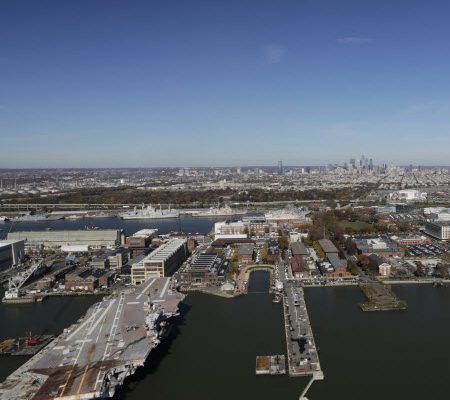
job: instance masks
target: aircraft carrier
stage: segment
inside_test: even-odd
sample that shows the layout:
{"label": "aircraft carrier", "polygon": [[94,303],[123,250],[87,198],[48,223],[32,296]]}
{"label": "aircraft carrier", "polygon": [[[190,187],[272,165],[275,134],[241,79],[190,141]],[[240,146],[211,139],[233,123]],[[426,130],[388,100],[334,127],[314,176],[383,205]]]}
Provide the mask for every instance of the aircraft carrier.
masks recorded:
{"label": "aircraft carrier", "polygon": [[106,297],[100,302],[92,306],[84,317],[75,324],[64,330],[62,334],[7,378],[0,386],[0,400],[38,400],[59,399],[63,400],[110,398],[123,383],[125,378],[135,372],[136,368],[143,365],[151,352],[168,333],[170,318],[179,315],[179,305],[185,296],[171,289],[171,278],[151,278],[140,285],[123,291],[116,296]]}

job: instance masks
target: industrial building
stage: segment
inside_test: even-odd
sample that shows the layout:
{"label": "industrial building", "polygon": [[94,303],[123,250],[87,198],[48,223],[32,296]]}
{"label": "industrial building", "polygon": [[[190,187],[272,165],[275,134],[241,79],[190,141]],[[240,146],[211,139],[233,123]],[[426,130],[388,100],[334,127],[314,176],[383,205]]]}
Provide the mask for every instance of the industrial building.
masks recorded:
{"label": "industrial building", "polygon": [[333,253],[337,254],[340,252],[339,251],[336,247],[331,240],[327,239],[320,239],[318,242],[324,253],[328,256],[328,253]]}
{"label": "industrial building", "polygon": [[164,277],[171,276],[181,265],[187,258],[188,254],[187,252],[186,239],[170,239],[169,241],[163,244],[148,255],[138,262],[133,264],[131,268],[131,276],[132,284],[136,285],[148,280],[151,276],[160,277]]}
{"label": "industrial building", "polygon": [[42,246],[45,248],[59,248],[63,246],[86,245],[92,248],[115,247],[122,243],[123,235],[122,230],[112,229],[107,229],[103,230],[79,230],[43,231],[21,231],[8,233],[8,240],[25,240],[27,246]]}
{"label": "industrial building", "polygon": [[429,235],[437,239],[442,240],[450,240],[450,221],[444,221],[440,222],[436,221],[437,222],[426,222],[425,225],[425,232]]}
{"label": "industrial building", "polygon": [[119,248],[106,252],[105,255],[107,256],[109,263],[109,268],[115,270],[120,270],[124,265],[128,263],[129,257],[129,249],[123,247],[119,247]]}
{"label": "industrial building", "polygon": [[6,269],[10,268],[14,265],[18,265],[21,261],[24,255],[24,240],[0,240],[0,271]]}
{"label": "industrial building", "polygon": [[357,238],[353,239],[353,240],[357,247],[359,253],[366,255],[376,254],[381,257],[395,257],[393,256],[404,257],[404,249],[397,246],[389,239],[380,237],[376,237],[374,238]]}
{"label": "industrial building", "polygon": [[180,281],[181,285],[201,287],[216,285],[222,285],[225,281],[228,265],[228,261],[224,261],[223,258],[213,254],[200,254],[180,272]]}
{"label": "industrial building", "polygon": [[98,279],[92,275],[92,270],[89,268],[83,268],[70,273],[65,275],[65,291],[93,291],[98,285]]}
{"label": "industrial building", "polygon": [[393,192],[389,194],[390,199],[394,200],[410,202],[408,201],[417,201],[426,200],[427,196],[427,192],[421,192],[417,190],[411,189],[403,189],[405,190],[401,190]]}
{"label": "industrial building", "polygon": [[143,229],[136,232],[131,236],[127,237],[125,242],[126,246],[130,249],[130,253],[131,257],[135,257],[144,254],[148,253],[150,244],[152,240],[155,236],[158,230],[156,229]]}
{"label": "industrial building", "polygon": [[109,260],[106,254],[95,257],[93,257],[89,264],[90,264],[91,267],[95,269],[109,269],[110,267]]}

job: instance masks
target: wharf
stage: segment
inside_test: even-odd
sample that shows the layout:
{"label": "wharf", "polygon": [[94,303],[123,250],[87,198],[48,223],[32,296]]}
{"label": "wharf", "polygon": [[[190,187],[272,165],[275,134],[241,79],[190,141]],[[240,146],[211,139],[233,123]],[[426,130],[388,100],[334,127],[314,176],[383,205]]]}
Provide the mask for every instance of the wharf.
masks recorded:
{"label": "wharf", "polygon": [[365,303],[360,304],[360,308],[364,311],[382,311],[403,310],[407,310],[407,304],[404,300],[399,300],[395,293],[392,290],[390,286],[383,284],[379,282],[371,281],[373,282],[363,283],[359,285],[360,288],[368,299],[369,300]]}
{"label": "wharf", "polygon": [[14,298],[4,298],[3,297],[2,302],[6,304],[28,304],[38,302],[42,302],[47,296],[47,294],[26,294],[28,295],[21,296]]}
{"label": "wharf", "polygon": [[91,307],[86,315],[64,331],[61,335],[9,376],[0,386],[0,400],[45,400],[56,399],[61,400],[105,398],[113,397],[116,391],[123,383],[126,377],[133,374],[139,366],[143,366],[150,353],[167,335],[170,328],[170,318],[179,314],[178,306],[185,296],[172,290],[170,278],[152,278],[138,286],[124,290],[117,296],[109,296]]}

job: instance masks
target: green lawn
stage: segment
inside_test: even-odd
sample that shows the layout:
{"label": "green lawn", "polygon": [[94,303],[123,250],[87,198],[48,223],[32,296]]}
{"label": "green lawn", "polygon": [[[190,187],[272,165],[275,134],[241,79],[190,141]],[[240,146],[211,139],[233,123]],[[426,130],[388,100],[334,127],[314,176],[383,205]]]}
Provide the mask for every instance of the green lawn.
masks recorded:
{"label": "green lawn", "polygon": [[372,225],[363,221],[352,221],[344,220],[339,222],[339,226],[344,230],[345,230],[345,228],[349,227],[355,230],[370,230]]}

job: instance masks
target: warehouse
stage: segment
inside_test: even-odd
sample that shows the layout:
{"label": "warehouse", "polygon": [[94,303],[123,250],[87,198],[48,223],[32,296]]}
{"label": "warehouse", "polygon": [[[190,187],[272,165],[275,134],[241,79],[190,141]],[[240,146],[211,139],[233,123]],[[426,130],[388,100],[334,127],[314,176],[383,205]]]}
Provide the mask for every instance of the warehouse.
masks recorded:
{"label": "warehouse", "polygon": [[86,245],[92,248],[115,247],[121,244],[123,236],[122,230],[110,229],[106,229],[104,230],[77,230],[43,231],[24,231],[12,232],[8,234],[8,239],[13,240],[25,240],[27,246],[44,246],[44,248],[60,248],[63,246]]}
{"label": "warehouse", "polygon": [[332,253],[338,254],[339,252],[338,250],[331,240],[327,239],[322,239],[318,241],[320,246],[325,254]]}
{"label": "warehouse", "polygon": [[24,240],[0,240],[0,271],[2,270],[11,268],[14,265],[18,265],[21,261],[24,255]]}
{"label": "warehouse", "polygon": [[199,254],[192,263],[186,266],[180,274],[180,280],[182,285],[201,287],[216,285],[224,284],[227,270],[228,261],[224,261],[224,259],[216,255],[210,254]]}

